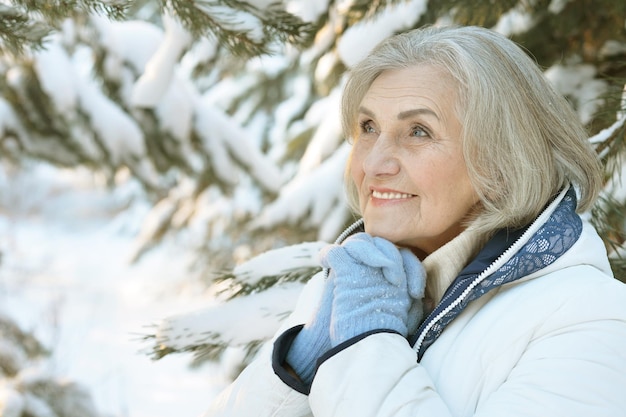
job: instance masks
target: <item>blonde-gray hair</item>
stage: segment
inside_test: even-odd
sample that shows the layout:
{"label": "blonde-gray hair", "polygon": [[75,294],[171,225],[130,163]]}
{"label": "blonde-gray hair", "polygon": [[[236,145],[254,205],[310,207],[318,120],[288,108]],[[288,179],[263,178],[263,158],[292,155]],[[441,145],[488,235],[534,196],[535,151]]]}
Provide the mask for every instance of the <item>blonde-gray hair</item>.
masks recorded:
{"label": "blonde-gray hair", "polygon": [[[602,182],[602,166],[587,139],[587,133],[569,103],[549,84],[536,64],[517,44],[497,33],[481,27],[427,27],[392,36],[378,45],[370,54],[350,71],[342,98],[342,124],[346,138],[357,139],[358,111],[361,101],[375,79],[384,71],[422,65],[435,66],[450,74],[456,83],[459,99],[456,110],[462,129],[463,152],[469,176],[482,204],[482,209],[472,227],[476,227],[485,232],[491,232],[504,227],[516,228],[531,222],[561,189],[571,183],[576,186],[579,196],[578,211],[588,210],[598,195]],[[345,174],[349,199],[353,208],[357,208],[356,189],[349,175],[349,163]]]}

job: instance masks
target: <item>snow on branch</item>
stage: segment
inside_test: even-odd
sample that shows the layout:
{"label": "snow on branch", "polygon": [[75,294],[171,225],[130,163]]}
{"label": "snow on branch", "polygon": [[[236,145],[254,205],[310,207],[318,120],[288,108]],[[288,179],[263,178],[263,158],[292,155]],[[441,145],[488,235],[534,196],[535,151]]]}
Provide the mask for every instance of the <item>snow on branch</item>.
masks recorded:
{"label": "snow on branch", "polygon": [[46,49],[39,51],[35,54],[34,67],[41,85],[42,89],[51,99],[60,113],[67,113],[75,110],[77,104],[78,98],[77,86],[75,80],[77,75],[72,65],[70,58],[58,40],[54,42],[49,42]]}
{"label": "snow on branch", "polygon": [[268,191],[277,193],[283,182],[279,169],[248,139],[249,133],[225,113],[204,100],[198,105],[196,121],[196,128],[198,136],[203,139],[203,144],[215,167],[213,171],[217,173],[229,184],[237,184],[237,171],[235,161],[244,166],[253,178]]}
{"label": "snow on branch", "polygon": [[24,54],[28,49],[39,50],[45,48],[44,41],[49,34],[54,31],[61,21],[72,15],[85,14],[102,14],[113,19],[122,19],[130,2],[119,0],[107,0],[103,1],[85,0],[74,0],[70,1],[56,2],[52,5],[47,2],[20,1],[2,2],[0,6],[0,55],[7,53],[18,55]]}
{"label": "snow on branch", "polygon": [[622,117],[618,118],[612,125],[602,130],[596,134],[589,138],[589,142],[593,145],[595,145],[600,157],[604,157],[609,152],[611,139],[626,125],[626,116],[622,115]]}
{"label": "snow on branch", "polygon": [[172,18],[168,14],[164,14],[162,18],[165,31],[165,35],[163,40],[158,49],[145,66],[145,70],[134,86],[131,100],[134,105],[140,107],[153,107],[157,105],[171,84],[171,82],[175,67],[186,48],[190,46],[192,39],[190,33],[183,28],[178,21]]}
{"label": "snow on branch", "polygon": [[3,138],[0,142],[0,149],[6,157],[14,157],[17,150],[19,150],[18,139],[21,138],[27,139],[28,135],[11,105],[4,98],[0,97],[0,138]]}
{"label": "snow on branch", "polygon": [[271,338],[278,329],[282,321],[291,314],[304,284],[295,282],[273,286],[267,290],[235,298],[224,303],[188,314],[174,316],[163,320],[159,325],[154,335],[150,335],[145,338],[154,342],[152,349],[152,357],[157,360],[173,352],[194,352],[197,362],[204,359],[215,360],[228,347],[244,347],[254,352],[260,345]]}
{"label": "snow on branch", "polygon": [[336,150],[342,138],[342,133],[340,117],[340,101],[341,97],[339,88],[335,88],[330,95],[315,102],[307,112],[304,120],[311,126],[317,126],[314,133],[307,146],[304,154],[299,162],[298,175],[302,175],[310,171],[319,166],[321,162]]}
{"label": "snow on branch", "polygon": [[104,94],[93,79],[81,76],[78,80],[79,103],[87,115],[103,147],[107,150],[110,160],[114,166],[127,162],[131,157],[141,158],[146,152],[143,132],[134,119],[129,116],[119,105]]}
{"label": "snow on branch", "polygon": [[579,117],[583,124],[587,124],[592,120],[594,115],[604,102],[601,97],[607,92],[607,82],[603,80],[596,78],[597,70],[593,65],[581,63],[573,63],[567,65],[557,64],[550,67],[544,73],[545,76],[552,84],[559,93],[569,98],[574,104]]}
{"label": "snow on branch", "polygon": [[347,28],[342,37],[339,39],[337,47],[340,58],[350,68],[366,56],[379,42],[393,34],[413,27],[427,10],[427,0],[411,0],[401,4],[391,4],[370,19],[365,19],[354,25]]}
{"label": "snow on branch", "polygon": [[347,208],[344,199],[343,174],[349,151],[349,145],[345,142],[338,150],[315,169],[305,175],[296,176],[293,180],[282,188],[277,199],[266,207],[259,217],[252,224],[253,228],[267,229],[283,223],[293,223],[304,221],[318,226],[325,222],[328,217],[339,205],[347,216]]}
{"label": "snow on branch", "polygon": [[0,416],[7,417],[18,417],[22,416],[39,417],[66,416],[99,417],[93,399],[84,386],[65,380],[61,380],[49,373],[39,362],[50,353],[32,333],[23,331],[12,319],[0,311]]}
{"label": "snow on branch", "polygon": [[272,44],[276,42],[289,42],[296,45],[302,45],[308,42],[312,35],[312,28],[311,24],[286,11],[279,2],[227,0],[197,0],[193,1],[179,0],[165,0],[165,7],[171,9],[173,14],[177,16],[191,33],[195,35],[204,35],[210,33],[218,39],[220,44],[226,45],[229,50],[236,55],[249,56],[261,55],[270,52]]}
{"label": "snow on branch", "polygon": [[221,303],[202,310],[170,317],[163,320],[158,326],[155,333],[144,338],[154,342],[151,352],[153,357],[157,359],[174,352],[194,352],[195,361],[214,360],[228,347],[244,347],[250,355],[275,334],[287,317],[291,315],[304,286],[321,270],[318,259],[319,250],[328,243],[322,242],[307,242],[267,251],[237,266],[233,271],[217,280],[219,286],[225,286],[228,298]]}
{"label": "snow on branch", "polygon": [[319,241],[317,242],[306,242],[268,251],[260,254],[234,268],[232,273],[219,278],[217,281],[228,282],[230,297],[262,291],[276,284],[293,281],[305,282],[316,272],[320,270],[318,258],[318,252],[328,243]]}

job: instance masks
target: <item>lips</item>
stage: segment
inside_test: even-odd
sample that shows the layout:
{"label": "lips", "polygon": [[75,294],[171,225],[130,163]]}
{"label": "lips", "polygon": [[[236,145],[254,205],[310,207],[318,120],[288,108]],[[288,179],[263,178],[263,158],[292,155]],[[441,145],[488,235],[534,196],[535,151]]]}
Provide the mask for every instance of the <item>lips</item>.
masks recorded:
{"label": "lips", "polygon": [[372,197],[379,199],[385,200],[400,199],[406,199],[414,197],[416,195],[406,193],[394,192],[384,192],[373,190],[372,191]]}

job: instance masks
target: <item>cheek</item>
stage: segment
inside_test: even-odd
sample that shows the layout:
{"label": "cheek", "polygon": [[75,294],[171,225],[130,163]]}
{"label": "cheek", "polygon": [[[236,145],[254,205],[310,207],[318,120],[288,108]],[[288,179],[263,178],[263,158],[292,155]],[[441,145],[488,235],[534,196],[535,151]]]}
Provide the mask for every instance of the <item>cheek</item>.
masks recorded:
{"label": "cheek", "polygon": [[355,147],[351,155],[349,165],[349,173],[351,178],[355,185],[356,185],[359,189],[364,177],[362,152],[358,152],[358,148]]}
{"label": "cheek", "polygon": [[465,217],[479,201],[478,195],[474,189],[472,184],[465,170],[457,172],[459,173],[455,176],[456,181],[452,181],[453,186],[449,187],[449,201],[456,201],[457,203],[455,210],[456,214]]}
{"label": "cheek", "polygon": [[352,153],[348,162],[348,169],[346,173],[346,180],[348,184],[347,190],[350,203],[353,209],[363,212],[364,208],[364,203],[361,196],[361,187],[364,177],[360,162]]}
{"label": "cheek", "polygon": [[[419,176],[413,175],[414,182],[418,183],[427,195],[431,197],[426,205],[425,209],[429,209],[433,211],[442,211],[455,218],[461,212],[469,211],[479,200],[467,173],[466,167],[462,161],[451,159],[426,165]],[[440,212],[437,216],[443,216]]]}

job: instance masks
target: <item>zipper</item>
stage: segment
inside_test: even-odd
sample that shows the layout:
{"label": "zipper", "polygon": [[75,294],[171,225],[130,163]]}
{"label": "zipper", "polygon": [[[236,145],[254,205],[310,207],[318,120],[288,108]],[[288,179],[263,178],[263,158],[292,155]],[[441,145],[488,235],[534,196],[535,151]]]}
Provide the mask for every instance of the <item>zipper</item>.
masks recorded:
{"label": "zipper", "polygon": [[[337,238],[333,244],[339,244],[341,243],[356,230],[361,227],[364,223],[364,219],[360,218],[343,231]],[[330,270],[329,268],[323,268],[323,278],[325,281],[328,277]]]}
{"label": "zipper", "polygon": [[470,294],[475,287],[488,276],[492,274],[511,258],[513,254],[517,253],[521,248],[539,229],[547,220],[561,201],[569,189],[569,187],[565,187],[560,193],[521,236],[480,274],[476,277],[462,293],[451,303],[435,317],[431,320],[420,334],[417,340],[413,346],[413,350],[419,354],[422,344],[427,334],[433,326]]}
{"label": "zipper", "polygon": [[339,244],[356,230],[364,224],[364,219],[361,218],[352,224],[340,234],[338,238],[334,242],[335,244]]}

